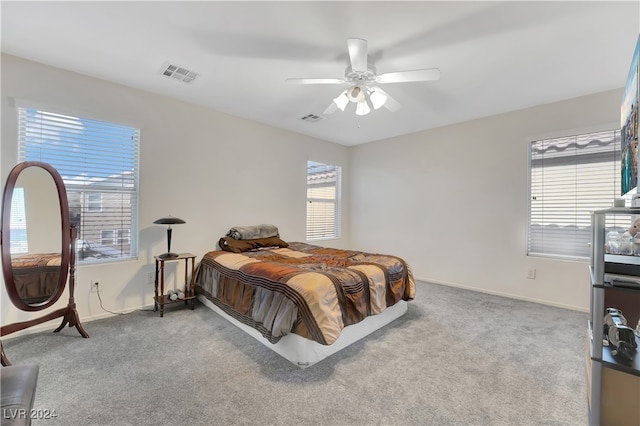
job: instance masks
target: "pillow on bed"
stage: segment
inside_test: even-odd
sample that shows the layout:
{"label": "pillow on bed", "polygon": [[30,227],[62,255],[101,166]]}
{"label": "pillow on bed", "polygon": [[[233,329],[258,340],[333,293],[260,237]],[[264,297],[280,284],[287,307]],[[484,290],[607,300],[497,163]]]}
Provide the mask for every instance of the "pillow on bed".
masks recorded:
{"label": "pillow on bed", "polygon": [[238,253],[269,247],[278,247],[283,248],[288,247],[288,243],[282,240],[278,237],[273,237],[243,240],[237,240],[231,237],[222,237],[219,241],[219,245],[222,250],[232,252]]}

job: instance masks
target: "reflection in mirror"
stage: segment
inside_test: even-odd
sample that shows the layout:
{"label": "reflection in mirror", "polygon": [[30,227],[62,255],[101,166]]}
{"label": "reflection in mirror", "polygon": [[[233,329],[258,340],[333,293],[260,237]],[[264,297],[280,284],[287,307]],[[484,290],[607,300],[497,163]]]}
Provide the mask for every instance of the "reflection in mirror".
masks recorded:
{"label": "reflection in mirror", "polygon": [[26,305],[39,305],[47,302],[57,292],[60,281],[62,246],[60,205],[57,188],[51,176],[45,169],[38,167],[28,167],[21,172],[16,181],[11,201],[10,226],[10,249],[15,288],[19,297]]}

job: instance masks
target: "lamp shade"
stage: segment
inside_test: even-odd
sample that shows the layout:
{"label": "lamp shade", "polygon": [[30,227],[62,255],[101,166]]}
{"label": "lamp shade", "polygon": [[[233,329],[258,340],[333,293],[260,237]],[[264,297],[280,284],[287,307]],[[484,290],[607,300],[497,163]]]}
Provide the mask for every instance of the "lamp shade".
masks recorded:
{"label": "lamp shade", "polygon": [[367,103],[366,99],[363,100],[357,103],[356,112],[356,114],[360,116],[369,114],[370,110],[370,108]]}
{"label": "lamp shade", "polygon": [[377,110],[385,104],[388,98],[389,97],[385,94],[375,89],[372,89],[369,96],[372,104],[373,108]]}
{"label": "lamp shade", "polygon": [[342,111],[344,111],[348,103],[349,103],[349,99],[346,94],[346,90],[333,100],[334,104]]}
{"label": "lamp shade", "polygon": [[153,222],[155,224],[165,224],[169,225],[176,224],[183,224],[187,223],[183,220],[179,218],[174,217],[170,215],[165,217],[158,219]]}
{"label": "lamp shade", "polygon": [[171,244],[172,232],[171,225],[187,223],[183,220],[170,215],[156,220],[152,223],[163,225],[168,225],[167,232],[167,236],[168,248],[167,252],[159,256],[161,258],[168,258],[177,257],[180,255],[171,252]]}

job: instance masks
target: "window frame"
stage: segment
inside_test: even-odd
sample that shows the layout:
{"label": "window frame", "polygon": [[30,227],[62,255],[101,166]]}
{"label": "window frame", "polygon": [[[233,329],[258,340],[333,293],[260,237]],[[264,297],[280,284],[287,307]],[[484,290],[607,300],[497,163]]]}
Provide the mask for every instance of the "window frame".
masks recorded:
{"label": "window frame", "polygon": [[[84,196],[85,194],[86,200],[87,212],[99,213],[103,211],[103,193],[99,192],[85,191]],[[99,200],[91,200],[92,196],[98,196]]]}
{"label": "window frame", "polygon": [[[532,145],[538,142],[578,138],[608,133],[613,136],[613,149],[609,151],[613,161],[607,161],[608,165],[603,166],[604,168],[611,167],[613,182],[609,181],[604,187],[611,184],[611,198],[604,197],[592,204],[592,208],[575,209],[587,214],[594,210],[611,207],[614,199],[621,197],[620,176],[620,128],[615,123],[583,129],[579,129],[559,134],[554,134],[527,138],[526,144],[527,160],[527,211],[524,252],[526,256],[586,262],[590,257],[590,249],[588,245],[590,241],[591,229],[590,219],[587,220],[586,225],[582,226],[582,232],[587,233],[589,241],[585,242],[585,250],[582,254],[575,250],[570,254],[553,253],[548,250],[532,250],[532,213],[533,192],[532,174],[533,168]],[[602,163],[602,161],[596,162],[584,161],[576,164],[576,171],[579,165],[583,167],[589,164]],[[631,193],[622,196],[630,203]],[[574,222],[575,228],[579,228],[580,222]],[[590,152],[581,155],[594,156]],[[574,182],[580,183],[577,177]],[[579,245],[574,243],[574,249]],[[606,154],[600,154],[602,158]]]}
{"label": "window frame", "polygon": [[115,230],[111,229],[109,230],[105,229],[101,229],[103,230],[100,230],[100,244],[103,245],[109,245],[114,244],[115,240]]}
{"label": "window frame", "polygon": [[[322,162],[313,160],[307,160],[306,176],[307,182],[306,187],[306,218],[305,235],[306,241],[322,241],[340,239],[342,229],[341,222],[342,214],[341,216],[342,202],[341,196],[342,176],[342,166]],[[310,222],[314,222],[314,216],[310,215],[310,205],[315,202],[333,205],[332,211],[333,211],[332,217],[327,220],[332,221],[333,225],[320,223],[320,231],[315,227],[310,227]],[[309,181],[311,175],[309,172],[310,167],[333,169],[335,176],[333,185],[311,185]],[[335,188],[333,194],[333,198],[329,198],[316,196],[310,196],[310,190],[322,187]],[[322,213],[320,217],[326,217]],[[321,221],[321,219],[315,219],[317,221]]]}
{"label": "window frame", "polygon": [[[49,106],[23,100],[15,100],[18,113],[18,161],[44,161],[50,163],[56,163],[28,154],[29,146],[51,145],[48,133],[28,132],[37,128],[28,114],[58,116],[62,119],[75,120],[90,130],[75,139],[76,144],[85,140],[94,143],[82,146],[87,152],[104,159],[113,159],[96,150],[96,146],[103,148],[108,145],[97,145],[95,140],[90,139],[91,136],[100,136],[102,141],[112,140],[116,151],[129,166],[113,173],[103,173],[105,185],[98,183],[92,188],[93,182],[76,180],[77,174],[62,175],[69,200],[70,219],[79,218],[86,214],[110,214],[105,209],[105,194],[116,194],[120,207],[127,207],[124,214],[114,213],[110,218],[126,226],[128,243],[105,254],[84,259],[77,255],[78,265],[86,264],[129,261],[138,259],[140,185],[139,181],[141,138],[141,126],[116,119],[99,117],[94,115],[53,106]],[[102,245],[102,231],[107,231],[108,227],[90,226],[86,229],[93,237],[100,236],[100,245]],[[62,124],[59,128],[53,127],[54,135],[60,138],[66,137],[65,128]],[[81,232],[83,225],[78,225],[78,246],[83,239]],[[72,162],[63,159],[59,166],[51,164],[57,169]],[[114,230],[111,224],[113,235],[112,243],[116,242],[118,227]],[[92,172],[87,176],[97,176],[98,171],[88,168]],[[73,206],[70,199],[74,197],[79,204]],[[98,162],[106,168],[108,160]],[[34,138],[38,143],[29,143],[28,138]],[[62,155],[55,153],[52,158],[63,158]],[[118,178],[113,185],[112,177]],[[48,124],[46,117],[42,123]],[[119,136],[114,137],[110,130]],[[107,153],[112,150],[110,145]]]}

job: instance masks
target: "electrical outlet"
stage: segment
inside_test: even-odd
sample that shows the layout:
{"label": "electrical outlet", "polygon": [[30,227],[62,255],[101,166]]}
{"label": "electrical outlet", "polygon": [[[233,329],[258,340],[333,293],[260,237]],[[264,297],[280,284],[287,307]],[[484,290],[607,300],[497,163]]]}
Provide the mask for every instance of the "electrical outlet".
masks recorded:
{"label": "electrical outlet", "polygon": [[149,271],[147,274],[147,283],[153,285],[155,281],[155,274],[153,271]]}
{"label": "electrical outlet", "polygon": [[99,282],[97,281],[92,280],[91,283],[91,292],[96,293],[98,292],[98,288]]}
{"label": "electrical outlet", "polygon": [[536,277],[536,269],[534,268],[529,268],[527,271],[527,278],[530,279],[535,279]]}

